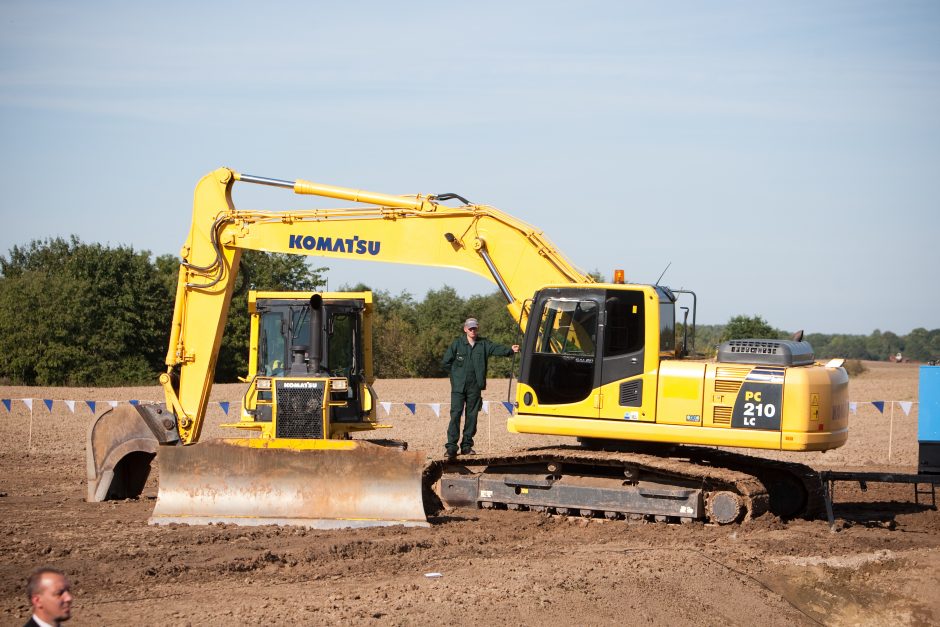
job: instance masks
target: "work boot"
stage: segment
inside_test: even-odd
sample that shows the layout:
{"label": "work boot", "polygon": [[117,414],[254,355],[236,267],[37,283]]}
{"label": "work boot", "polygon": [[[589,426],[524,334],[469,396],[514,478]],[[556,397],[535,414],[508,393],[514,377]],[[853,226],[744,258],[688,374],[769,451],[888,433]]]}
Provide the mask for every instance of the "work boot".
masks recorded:
{"label": "work boot", "polygon": [[457,451],[448,449],[445,452],[445,456],[449,461],[453,461],[457,456]]}
{"label": "work boot", "polygon": [[463,455],[476,455],[477,453],[473,448],[461,451],[462,456]]}

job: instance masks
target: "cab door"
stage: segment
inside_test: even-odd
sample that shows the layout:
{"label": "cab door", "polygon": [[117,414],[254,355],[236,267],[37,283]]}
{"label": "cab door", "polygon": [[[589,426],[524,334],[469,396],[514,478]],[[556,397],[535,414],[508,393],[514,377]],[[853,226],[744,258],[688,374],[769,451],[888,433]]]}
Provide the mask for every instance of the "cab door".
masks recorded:
{"label": "cab door", "polygon": [[658,358],[658,346],[647,346],[647,341],[649,325],[658,326],[658,308],[654,306],[658,301],[654,293],[642,286],[625,285],[621,288],[614,288],[606,290],[603,306],[603,323],[599,337],[600,353],[597,387],[600,393],[599,417],[614,420],[642,422],[655,422],[656,390],[656,368],[647,368],[646,361],[652,357]]}
{"label": "cab door", "polygon": [[534,403],[525,405],[524,412],[563,417],[597,417],[597,410],[593,392],[597,379],[597,341],[602,299],[602,290],[551,288],[542,291],[538,296],[529,319],[526,341],[525,358],[519,378],[520,382],[530,387],[535,396]]}

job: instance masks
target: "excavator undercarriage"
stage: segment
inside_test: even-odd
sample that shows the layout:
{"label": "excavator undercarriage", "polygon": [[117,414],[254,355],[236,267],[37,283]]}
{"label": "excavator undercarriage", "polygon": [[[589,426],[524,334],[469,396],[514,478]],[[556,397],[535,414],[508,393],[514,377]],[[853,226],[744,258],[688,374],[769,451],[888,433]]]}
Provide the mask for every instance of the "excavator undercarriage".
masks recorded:
{"label": "excavator undercarriage", "polygon": [[645,452],[622,450],[590,450],[582,446],[531,448],[517,454],[487,456],[475,455],[453,460],[435,460],[426,467],[424,478],[426,499],[433,492],[430,509],[460,507],[503,508],[535,511],[574,516],[685,522],[696,520],[719,524],[749,521],[768,511],[784,519],[815,515],[822,505],[818,474],[803,464],[776,461],[702,447],[644,447]]}

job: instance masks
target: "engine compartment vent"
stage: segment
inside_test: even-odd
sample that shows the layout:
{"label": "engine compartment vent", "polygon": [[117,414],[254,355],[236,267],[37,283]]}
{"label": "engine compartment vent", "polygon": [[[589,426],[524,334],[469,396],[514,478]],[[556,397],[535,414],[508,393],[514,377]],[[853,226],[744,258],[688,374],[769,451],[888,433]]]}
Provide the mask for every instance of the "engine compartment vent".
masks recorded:
{"label": "engine compartment vent", "polygon": [[638,407],[642,406],[642,379],[624,382],[620,387],[619,402],[620,406],[634,407]]}
{"label": "engine compartment vent", "polygon": [[718,363],[736,363],[787,367],[796,366],[811,365],[815,358],[814,352],[809,342],[790,340],[749,339],[738,339],[724,342],[719,347],[717,357]]}
{"label": "engine compartment vent", "polygon": [[732,418],[732,412],[733,408],[729,406],[715,406],[713,416],[713,424],[719,426],[730,426]]}

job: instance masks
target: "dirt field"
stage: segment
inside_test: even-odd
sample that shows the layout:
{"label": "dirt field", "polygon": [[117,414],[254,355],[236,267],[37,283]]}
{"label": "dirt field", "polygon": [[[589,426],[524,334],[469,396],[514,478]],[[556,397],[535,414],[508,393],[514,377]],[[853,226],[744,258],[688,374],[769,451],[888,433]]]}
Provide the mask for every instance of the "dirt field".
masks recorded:
{"label": "dirt field", "polygon": [[[13,400],[0,410],[0,625],[21,625],[29,615],[23,579],[37,565],[53,565],[70,573],[76,598],[71,625],[404,624],[473,624],[916,625],[940,624],[940,514],[914,504],[911,486],[872,485],[867,493],[845,483],[838,488],[835,532],[822,520],[782,522],[767,515],[745,525],[717,526],[590,521],[508,511],[454,511],[433,520],[431,528],[327,531],[271,527],[151,527],[146,524],[156,496],[153,478],[142,500],[97,504],[84,502],[84,444],[91,413],[84,400],[97,400],[99,414],[109,400],[161,400],[158,388],[112,389],[0,388],[0,398]],[[797,457],[819,468],[888,468],[912,473],[917,458],[916,402],[908,416],[897,403],[887,403],[882,414],[869,401],[917,401],[916,365],[881,363],[851,381],[850,398],[859,404],[851,419],[850,443],[834,452]],[[393,436],[435,456],[442,452],[448,397],[446,380],[377,381],[380,400],[394,403],[383,421],[394,425]],[[490,381],[490,414],[482,414],[476,447],[481,453],[548,444],[547,440],[514,436],[505,432],[507,382]],[[216,386],[212,400],[232,402],[231,421],[240,400],[240,386]],[[204,438],[217,436],[225,415],[214,401]],[[438,418],[429,403],[444,403]],[[419,403],[414,416],[402,403]],[[35,398],[31,413],[21,398]],[[74,414],[62,400],[76,400]],[[54,399],[50,412],[41,399]]]}

